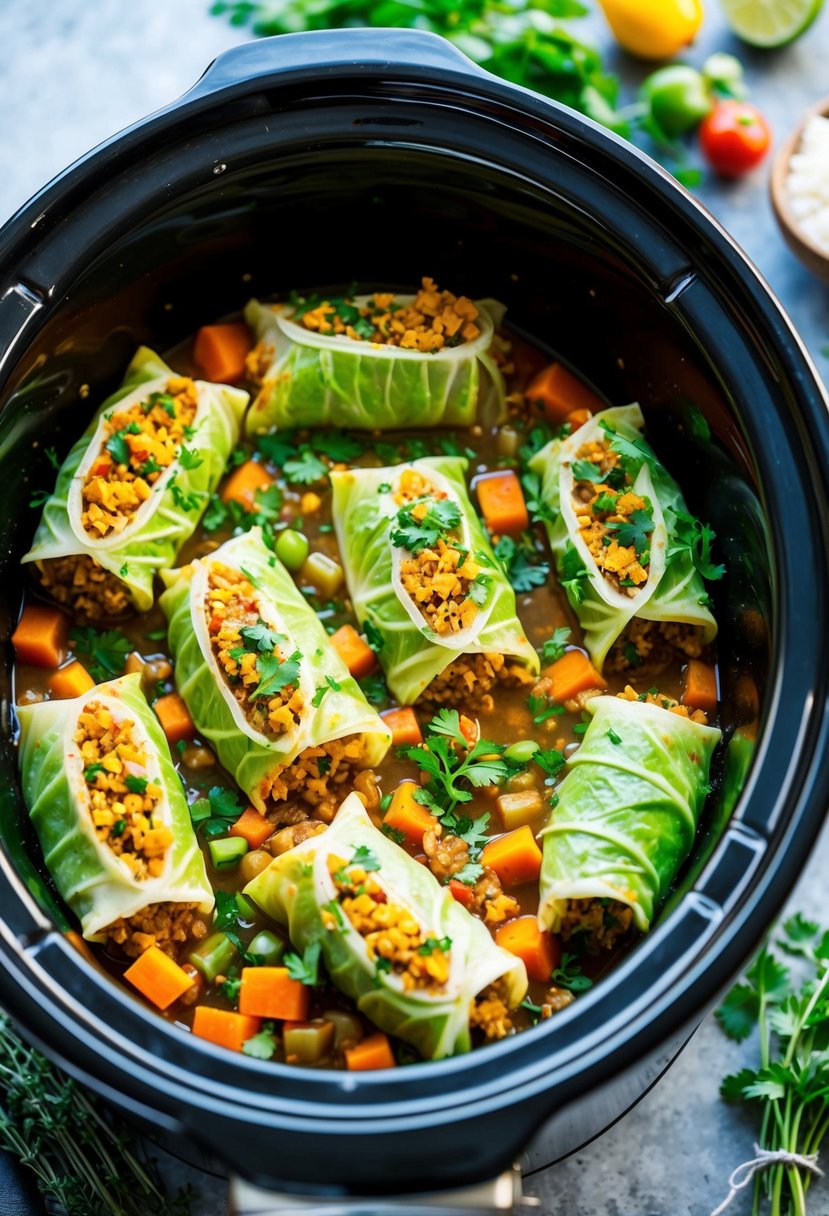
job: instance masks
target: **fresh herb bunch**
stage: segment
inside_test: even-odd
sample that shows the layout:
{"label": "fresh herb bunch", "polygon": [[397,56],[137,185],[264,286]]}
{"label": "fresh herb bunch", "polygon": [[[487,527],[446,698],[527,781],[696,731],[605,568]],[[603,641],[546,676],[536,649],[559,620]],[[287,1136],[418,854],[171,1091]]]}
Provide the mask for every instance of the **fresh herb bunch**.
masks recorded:
{"label": "fresh herb bunch", "polygon": [[586,16],[590,10],[579,0],[465,0],[380,0],[315,0],[311,5],[305,0],[217,0],[210,12],[228,16],[234,26],[248,25],[260,36],[357,26],[415,28],[443,35],[472,60],[498,76],[561,101],[625,136],[629,133],[628,121],[617,108],[619,80],[605,71],[599,51],[578,39],[557,22]]}
{"label": "fresh herb bunch", "polygon": [[188,1216],[191,1196],[183,1191],[171,1199],[166,1194],[152,1162],[146,1159],[132,1131],[93,1096],[60,1071],[19,1037],[8,1018],[0,1013],[0,1145],[34,1173],[40,1191],[56,1216],[148,1216]]}
{"label": "fresh herb bunch", "polygon": [[[829,933],[798,913],[784,923],[775,946],[798,965],[798,979],[769,944],[764,946],[741,982],[731,989],[715,1015],[727,1036],[739,1042],[759,1027],[760,1067],[746,1068],[724,1079],[720,1092],[725,1101],[750,1103],[760,1118],[759,1144],[762,1149],[807,1155],[817,1153],[829,1127]],[[764,1198],[769,1201],[769,1216],[806,1216],[805,1198],[812,1175],[793,1165],[775,1164],[756,1176],[752,1216],[759,1216]]]}

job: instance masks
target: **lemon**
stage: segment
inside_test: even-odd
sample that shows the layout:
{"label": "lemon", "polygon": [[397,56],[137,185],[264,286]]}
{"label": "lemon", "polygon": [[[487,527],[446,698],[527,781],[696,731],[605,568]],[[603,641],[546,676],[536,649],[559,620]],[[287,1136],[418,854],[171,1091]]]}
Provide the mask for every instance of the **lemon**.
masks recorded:
{"label": "lemon", "polygon": [[735,34],[749,44],[761,48],[773,48],[783,46],[800,36],[813,22],[823,7],[824,0],[721,0],[721,6],[727,21]]}
{"label": "lemon", "polygon": [[671,58],[693,41],[702,23],[704,12],[701,0],[599,0],[605,16],[618,43],[625,49],[633,54],[646,59],[660,59]]}

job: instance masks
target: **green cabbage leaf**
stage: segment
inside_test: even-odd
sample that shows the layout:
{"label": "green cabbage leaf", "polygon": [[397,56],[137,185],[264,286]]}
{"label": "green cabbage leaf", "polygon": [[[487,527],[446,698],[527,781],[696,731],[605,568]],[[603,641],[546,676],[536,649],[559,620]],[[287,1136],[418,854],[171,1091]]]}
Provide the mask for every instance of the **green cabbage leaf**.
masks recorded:
{"label": "green cabbage leaf", "polygon": [[[287,928],[293,946],[300,951],[318,941],[330,979],[375,1025],[415,1046],[427,1060],[467,1051],[470,1047],[469,1009],[475,996],[503,976],[510,1008],[519,1004],[527,991],[527,977],[523,962],[496,945],[483,923],[469,913],[431,873],[375,827],[358,797],[352,793],[343,803],[329,828],[278,857],[244,889],[270,918]],[[358,849],[367,849],[379,866],[373,874],[391,902],[405,907],[419,923],[422,934],[438,942],[449,938],[450,978],[443,989],[405,988],[400,975],[379,969],[369,954],[364,940],[341,911],[337,929],[328,929],[322,913],[338,895],[327,865],[330,855],[349,861]]]}

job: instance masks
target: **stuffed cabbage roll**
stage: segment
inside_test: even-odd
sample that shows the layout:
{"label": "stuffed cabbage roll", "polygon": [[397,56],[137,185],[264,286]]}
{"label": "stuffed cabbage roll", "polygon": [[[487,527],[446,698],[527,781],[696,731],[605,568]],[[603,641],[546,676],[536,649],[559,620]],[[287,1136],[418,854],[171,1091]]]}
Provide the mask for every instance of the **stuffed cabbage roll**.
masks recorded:
{"label": "stuffed cabbage roll", "polygon": [[411,1043],[429,1060],[470,1049],[470,1023],[486,1030],[509,1028],[509,1011],[519,1004],[528,990],[524,962],[497,946],[481,921],[471,915],[433,875],[375,827],[356,793],[346,798],[330,827],[279,856],[244,889],[267,915],[286,927],[294,947],[300,951],[318,941],[330,979],[378,1027]]}
{"label": "stuffed cabbage roll", "polygon": [[378,654],[389,688],[400,703],[462,703],[469,709],[481,708],[499,683],[530,683],[540,664],[517,616],[515,594],[488,541],[468,497],[464,477],[468,462],[464,457],[435,457],[387,468],[332,472],[333,517],[353,607],[361,625],[370,622],[383,640]]}
{"label": "stuffed cabbage roll", "polygon": [[675,658],[698,657],[718,632],[689,534],[697,522],[690,516],[679,488],[642,436],[644,420],[638,404],[601,411],[566,439],[553,441],[532,458],[529,468],[541,477],[541,496],[552,516],[546,526],[560,579],[585,634],[585,644],[597,669],[618,672],[645,665],[656,671]]}
{"label": "stuffed cabbage roll", "polygon": [[114,946],[127,956],[137,956],[153,944],[170,953],[184,940],[197,913],[210,913],[215,901],[191,822],[189,809],[163,733],[141,690],[140,676],[134,673],[95,687],[80,697],[17,707],[21,727],[19,756],[24,797],[43,849],[44,860],[62,897],[79,918],[84,938]]}
{"label": "stuffed cabbage roll", "polygon": [[147,611],[153,604],[153,575],[172,562],[186,539],[192,535],[238,439],[248,394],[238,389],[178,376],[153,352],[141,346],[130,363],[121,387],[104,402],[59,469],[55,491],[46,503],[34,541],[23,562],[36,562],[42,587],[55,601],[70,608],[81,622],[117,616],[130,610]]}
{"label": "stuffed cabbage roll", "polygon": [[480,416],[493,423],[502,420],[505,412],[505,387],[492,351],[494,332],[504,313],[503,305],[487,300],[472,301],[440,290],[426,278],[416,296],[381,293],[342,298],[316,296],[288,304],[264,305],[254,300],[247,305],[244,316],[260,341],[257,350],[262,369],[262,386],[247,420],[248,434],[278,427],[335,425],[362,429],[470,425]]}
{"label": "stuffed cabbage roll", "polygon": [[286,569],[264,543],[257,527],[190,565],[161,575],[168,587],[159,601],[169,621],[169,637],[176,664],[176,683],[200,734],[211,742],[221,762],[260,812],[286,825],[311,816],[328,819],[357,770],[379,764],[388,748],[392,733],[366,699]]}
{"label": "stuffed cabbage roll", "polygon": [[722,732],[707,725],[701,710],[690,714],[671,699],[652,692],[638,696],[629,686],[624,694],[592,698],[585,707],[593,716],[580,745],[568,762],[568,773],[557,789],[557,803],[543,832],[543,861],[540,882],[539,922],[567,938],[575,932],[587,932],[589,948],[610,947],[631,923],[644,932],[691,848],[707,793],[710,761]]}

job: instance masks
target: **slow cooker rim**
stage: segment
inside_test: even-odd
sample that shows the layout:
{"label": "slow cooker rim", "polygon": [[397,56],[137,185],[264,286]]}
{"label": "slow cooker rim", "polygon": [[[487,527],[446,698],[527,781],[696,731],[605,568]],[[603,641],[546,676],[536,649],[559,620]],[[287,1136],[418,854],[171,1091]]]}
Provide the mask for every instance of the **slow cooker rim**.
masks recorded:
{"label": "slow cooker rim", "polygon": [[[57,202],[69,187],[82,179],[97,157],[105,155],[114,144],[119,144],[126,136],[117,136],[83,159],[48,186],[9,223],[0,248],[8,248],[27,226],[31,229],[31,217]],[[575,120],[568,110],[520,91],[523,104],[537,110],[536,116],[548,118],[551,107],[557,115],[558,122],[565,127],[571,124],[570,135],[582,139],[586,133],[600,133],[604,140],[611,139],[623,159],[633,158],[641,169],[645,167],[650,186],[660,192],[668,188],[669,180],[662,170],[648,162],[642,155],[584,120]],[[436,1070],[435,1075],[443,1079],[449,1075],[467,1071],[472,1075],[476,1068],[496,1058],[504,1061],[518,1054],[522,1047],[520,1040],[525,1038],[539,1045],[555,1028],[551,1026],[513,1041],[456,1060],[420,1066],[417,1071]],[[787,319],[767,288],[763,284],[764,290],[757,303],[767,322],[780,329],[790,347],[777,353],[787,357],[793,365],[800,361],[800,373],[806,372],[804,379],[813,378],[814,370],[808,357]],[[727,256],[732,271],[736,272],[745,287],[762,281],[754,268],[750,267],[734,243],[710,217],[705,217],[709,228],[713,223],[714,232],[726,247],[718,251]],[[142,143],[147,141],[156,129],[161,129],[168,121],[174,124],[187,117],[187,94],[181,102],[129,129],[126,135],[140,134]],[[245,93],[253,87],[262,88],[263,84],[260,79],[255,85],[251,81],[229,85],[218,94],[203,93],[191,104],[195,107],[205,104],[211,106]],[[503,101],[505,92],[511,99],[519,91],[476,72],[474,85],[493,100]],[[756,926],[758,920],[762,920],[764,928],[767,915],[756,908],[746,910],[739,926],[739,940],[744,943],[752,933],[751,943],[755,943],[761,932]],[[801,407],[808,405],[813,416],[818,417],[813,408],[816,402],[820,405],[820,390],[814,382],[812,395],[807,391],[805,383],[797,383]],[[395,77],[395,70],[402,81],[412,82],[413,69],[387,68],[382,75]],[[696,217],[700,209],[698,204],[687,196],[682,207],[693,204],[686,218]],[[272,1069],[273,1065],[260,1065],[255,1062],[245,1060],[240,1062],[245,1069]],[[470,73],[464,69],[457,72],[461,84],[468,89]],[[337,75],[346,78],[354,71],[355,65],[340,66]],[[721,953],[735,955],[735,936]],[[284,1070],[294,1087],[297,1082],[296,1070]],[[289,73],[281,72],[273,83],[278,86],[288,78]],[[209,1056],[222,1054],[199,1043],[199,1051],[207,1050]],[[672,201],[677,204],[682,198],[677,196],[676,187],[671,183]],[[820,413],[819,423],[825,430],[826,418]],[[744,944],[737,953],[743,958],[747,952]],[[825,545],[827,532],[824,518],[823,523],[823,540]],[[780,881],[779,870],[773,886],[778,888]],[[822,447],[826,450],[826,437],[824,433]],[[806,845],[801,845],[800,854],[805,853]],[[147,1018],[156,1019],[156,1015],[148,1013]],[[350,1117],[354,1117],[353,1106]]]}

